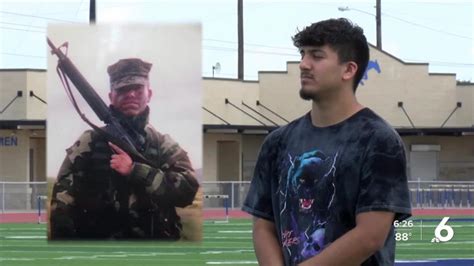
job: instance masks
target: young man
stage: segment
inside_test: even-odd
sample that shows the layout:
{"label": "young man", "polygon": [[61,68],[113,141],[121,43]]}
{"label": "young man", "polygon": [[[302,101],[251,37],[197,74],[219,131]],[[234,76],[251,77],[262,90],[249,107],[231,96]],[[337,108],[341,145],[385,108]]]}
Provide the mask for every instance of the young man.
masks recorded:
{"label": "young man", "polygon": [[302,117],[272,132],[265,140],[260,152],[251,185],[243,209],[254,216],[253,235],[255,250],[260,265],[338,265],[393,265],[395,248],[393,221],[408,218],[411,212],[407,182],[405,156],[403,142],[393,128],[371,110],[358,103],[355,96],[355,91],[367,66],[369,58],[369,48],[362,29],[343,18],[323,21],[310,25],[293,37],[294,45],[300,49],[301,98],[312,101],[312,110]]}
{"label": "young man", "polygon": [[180,238],[181,228],[180,219],[174,207],[184,207],[191,204],[198,189],[199,185],[187,154],[170,136],[161,134],[148,124],[149,110],[148,104],[152,96],[148,75],[152,65],[137,58],[129,58],[120,60],[108,68],[111,90],[109,94],[111,112],[140,146],[138,150],[148,161],[153,162],[154,166],[136,162],[124,151],[93,130],[86,131],[67,151],[67,155],[61,167],[52,193],[50,227],[51,231],[51,239],[157,239],[176,240]]}

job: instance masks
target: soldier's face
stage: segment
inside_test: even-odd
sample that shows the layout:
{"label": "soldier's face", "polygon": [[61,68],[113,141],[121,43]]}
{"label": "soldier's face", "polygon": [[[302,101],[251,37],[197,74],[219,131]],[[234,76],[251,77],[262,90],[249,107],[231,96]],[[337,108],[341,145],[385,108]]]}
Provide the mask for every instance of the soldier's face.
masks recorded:
{"label": "soldier's face", "polygon": [[109,94],[110,102],[116,109],[122,113],[127,116],[135,116],[141,114],[146,108],[149,102],[153,92],[149,88],[149,86],[147,86],[136,84],[125,86],[111,91]]}

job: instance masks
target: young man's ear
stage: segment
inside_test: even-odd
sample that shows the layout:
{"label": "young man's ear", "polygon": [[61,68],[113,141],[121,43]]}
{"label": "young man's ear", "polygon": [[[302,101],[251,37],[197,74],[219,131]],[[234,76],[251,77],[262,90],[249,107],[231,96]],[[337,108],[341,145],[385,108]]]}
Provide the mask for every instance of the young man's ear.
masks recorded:
{"label": "young man's ear", "polygon": [[352,61],[348,61],[350,62],[345,63],[345,68],[342,77],[343,80],[349,80],[354,78],[358,69],[358,65],[354,62]]}
{"label": "young man's ear", "polygon": [[151,88],[146,89],[148,90],[148,101],[146,102],[150,102],[150,100],[153,94],[153,92]]}

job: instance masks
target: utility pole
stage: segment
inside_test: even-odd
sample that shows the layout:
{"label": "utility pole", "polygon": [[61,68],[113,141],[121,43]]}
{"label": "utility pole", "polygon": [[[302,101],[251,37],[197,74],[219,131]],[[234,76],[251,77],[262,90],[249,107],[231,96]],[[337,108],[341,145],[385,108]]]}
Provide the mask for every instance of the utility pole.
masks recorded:
{"label": "utility pole", "polygon": [[243,20],[243,0],[238,0],[238,79],[243,81],[244,77],[244,47]]}
{"label": "utility pole", "polygon": [[90,0],[89,17],[89,24],[95,24],[96,20],[96,5],[95,0]]}
{"label": "utility pole", "polygon": [[376,47],[380,50],[382,50],[382,41],[381,22],[381,0],[376,0],[376,39],[377,37],[376,43]]}
{"label": "utility pole", "polygon": [[[376,22],[376,46],[378,49],[382,50],[382,36],[381,15],[381,0],[376,0],[376,16],[375,14]],[[351,10],[366,14],[372,16],[374,16],[374,14],[355,8],[351,8],[347,6],[345,7],[338,7],[338,10],[342,12]]]}

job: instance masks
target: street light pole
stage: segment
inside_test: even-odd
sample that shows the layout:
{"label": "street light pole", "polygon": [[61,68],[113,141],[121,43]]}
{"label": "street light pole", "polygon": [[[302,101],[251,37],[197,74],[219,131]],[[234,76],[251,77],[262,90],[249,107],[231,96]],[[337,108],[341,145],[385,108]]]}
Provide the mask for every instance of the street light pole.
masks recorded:
{"label": "street light pole", "polygon": [[[381,50],[382,50],[382,45],[381,16],[381,0],[376,0],[376,16],[375,14],[376,22],[376,47]],[[368,12],[354,8],[350,8],[346,6],[347,7],[338,7],[338,10],[342,12],[351,10],[355,11],[369,15],[374,16],[374,15]]]}
{"label": "street light pole", "polygon": [[376,39],[377,37],[376,47],[381,50],[382,50],[382,41],[381,22],[381,0],[376,0]]}
{"label": "street light pole", "polygon": [[243,18],[243,0],[238,0],[238,52],[238,80],[243,80],[244,78],[244,39]]}
{"label": "street light pole", "polygon": [[89,24],[95,24],[96,20],[96,5],[95,0],[90,0],[89,11]]}

